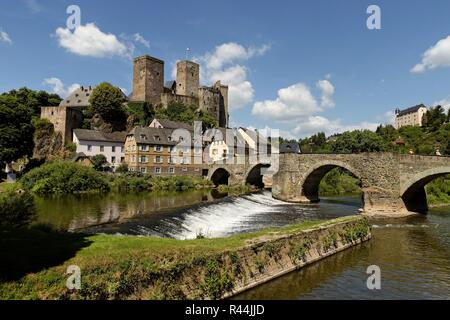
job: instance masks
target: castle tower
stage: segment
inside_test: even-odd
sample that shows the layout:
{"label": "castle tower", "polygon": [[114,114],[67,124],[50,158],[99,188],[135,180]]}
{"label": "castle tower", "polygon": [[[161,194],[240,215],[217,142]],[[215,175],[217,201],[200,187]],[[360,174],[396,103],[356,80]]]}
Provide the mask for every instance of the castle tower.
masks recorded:
{"label": "castle tower", "polygon": [[228,86],[224,85],[222,85],[220,81],[218,81],[214,84],[214,88],[220,91],[221,97],[220,96],[219,113],[219,120],[218,118],[219,127],[223,128],[227,128],[229,124],[228,100]]}
{"label": "castle tower", "polygon": [[185,96],[198,97],[199,83],[199,70],[200,68],[198,64],[191,61],[185,61],[179,61],[177,64],[176,89],[176,94]]}
{"label": "castle tower", "polygon": [[161,95],[164,89],[164,61],[145,55],[134,59],[133,89],[132,98],[133,101],[143,101],[148,102],[154,105],[161,103]]}

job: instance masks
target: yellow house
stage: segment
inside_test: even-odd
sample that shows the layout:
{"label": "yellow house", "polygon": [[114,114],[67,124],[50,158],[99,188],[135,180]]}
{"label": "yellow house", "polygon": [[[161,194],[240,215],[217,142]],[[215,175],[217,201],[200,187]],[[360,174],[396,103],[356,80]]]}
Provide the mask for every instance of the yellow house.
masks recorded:
{"label": "yellow house", "polygon": [[150,174],[154,176],[185,176],[202,177],[202,172],[203,154],[201,145],[197,146],[193,141],[192,132],[185,130],[177,130],[162,128],[140,127],[136,127],[128,133],[125,143],[125,161],[128,165],[129,170]]}

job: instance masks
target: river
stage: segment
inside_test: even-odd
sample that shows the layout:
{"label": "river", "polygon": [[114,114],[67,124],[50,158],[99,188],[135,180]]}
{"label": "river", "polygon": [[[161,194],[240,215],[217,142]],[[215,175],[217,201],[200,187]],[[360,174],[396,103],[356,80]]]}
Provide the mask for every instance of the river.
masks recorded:
{"label": "river", "polygon": [[[200,234],[210,237],[221,237],[240,232],[248,232],[271,226],[280,226],[307,220],[326,219],[355,214],[361,205],[359,197],[323,198],[320,204],[303,205],[289,204],[273,199],[268,191],[240,197],[226,197],[214,191],[194,191],[182,193],[169,193],[86,195],[77,195],[61,197],[37,198],[36,202],[39,214],[39,222],[51,224],[58,228],[75,232],[140,235],[150,235],[190,240]],[[260,286],[235,297],[239,299],[450,299],[450,207],[431,209],[428,215],[399,220],[373,220],[373,238],[369,241]],[[369,265],[378,265],[381,270],[381,290],[368,290],[366,284],[367,277],[366,270]]]}

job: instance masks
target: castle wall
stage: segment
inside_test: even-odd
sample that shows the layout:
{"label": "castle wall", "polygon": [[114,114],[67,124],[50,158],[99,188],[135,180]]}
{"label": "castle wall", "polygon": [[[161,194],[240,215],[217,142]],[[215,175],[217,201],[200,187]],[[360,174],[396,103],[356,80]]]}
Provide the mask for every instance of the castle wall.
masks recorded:
{"label": "castle wall", "polygon": [[148,56],[143,56],[135,59],[134,62],[133,85],[133,92],[132,101],[145,101],[156,105],[160,103],[161,99],[161,95],[164,91],[164,61]]}
{"label": "castle wall", "polygon": [[176,89],[176,94],[179,95],[196,97],[198,96],[199,80],[199,71],[200,67],[198,64],[191,61],[181,61],[177,63]]}
{"label": "castle wall", "polygon": [[207,87],[201,87],[198,92],[199,96],[199,110],[203,111],[203,112],[207,113],[219,121],[219,115],[221,96],[220,91],[213,88]]}
{"label": "castle wall", "polygon": [[72,142],[73,129],[79,128],[82,126],[83,118],[82,111],[74,108],[66,107],[54,106],[56,107],[41,107],[41,118],[49,120],[54,126],[54,131],[62,134],[63,142],[64,146],[67,143]]}
{"label": "castle wall", "polygon": [[190,105],[198,106],[199,102],[198,98],[190,96],[183,96],[167,92],[162,94],[161,95],[161,104],[165,109],[172,102],[178,102],[182,103],[187,106],[192,106]]}

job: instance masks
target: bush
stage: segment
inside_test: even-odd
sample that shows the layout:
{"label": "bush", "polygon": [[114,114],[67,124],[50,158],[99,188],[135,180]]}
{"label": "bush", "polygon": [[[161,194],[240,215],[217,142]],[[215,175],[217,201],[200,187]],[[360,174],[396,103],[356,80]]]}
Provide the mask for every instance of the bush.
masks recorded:
{"label": "bush", "polygon": [[27,192],[19,192],[15,190],[11,190],[6,192],[0,192],[0,229],[14,229],[21,228],[27,226],[35,219],[36,213],[34,202],[33,198],[31,194]]}
{"label": "bush", "polygon": [[151,184],[149,176],[138,172],[127,172],[117,176],[113,176],[111,183],[112,188],[118,191],[127,191],[138,192],[147,191],[151,190]]}
{"label": "bush", "polygon": [[202,188],[210,185],[210,182],[201,178],[197,179],[191,177],[185,176],[175,176],[171,177],[153,177],[151,180],[152,190],[159,190],[182,191],[197,188]]}
{"label": "bush", "polygon": [[128,173],[129,169],[128,164],[124,163],[122,164],[121,164],[117,167],[116,172],[117,173]]}
{"label": "bush", "polygon": [[104,192],[109,190],[109,185],[107,180],[104,176],[93,169],[76,163],[68,162],[53,162],[32,170],[23,176],[20,181],[25,189],[40,194],[50,194],[54,193],[58,194],[83,192],[92,191],[100,191]]}

